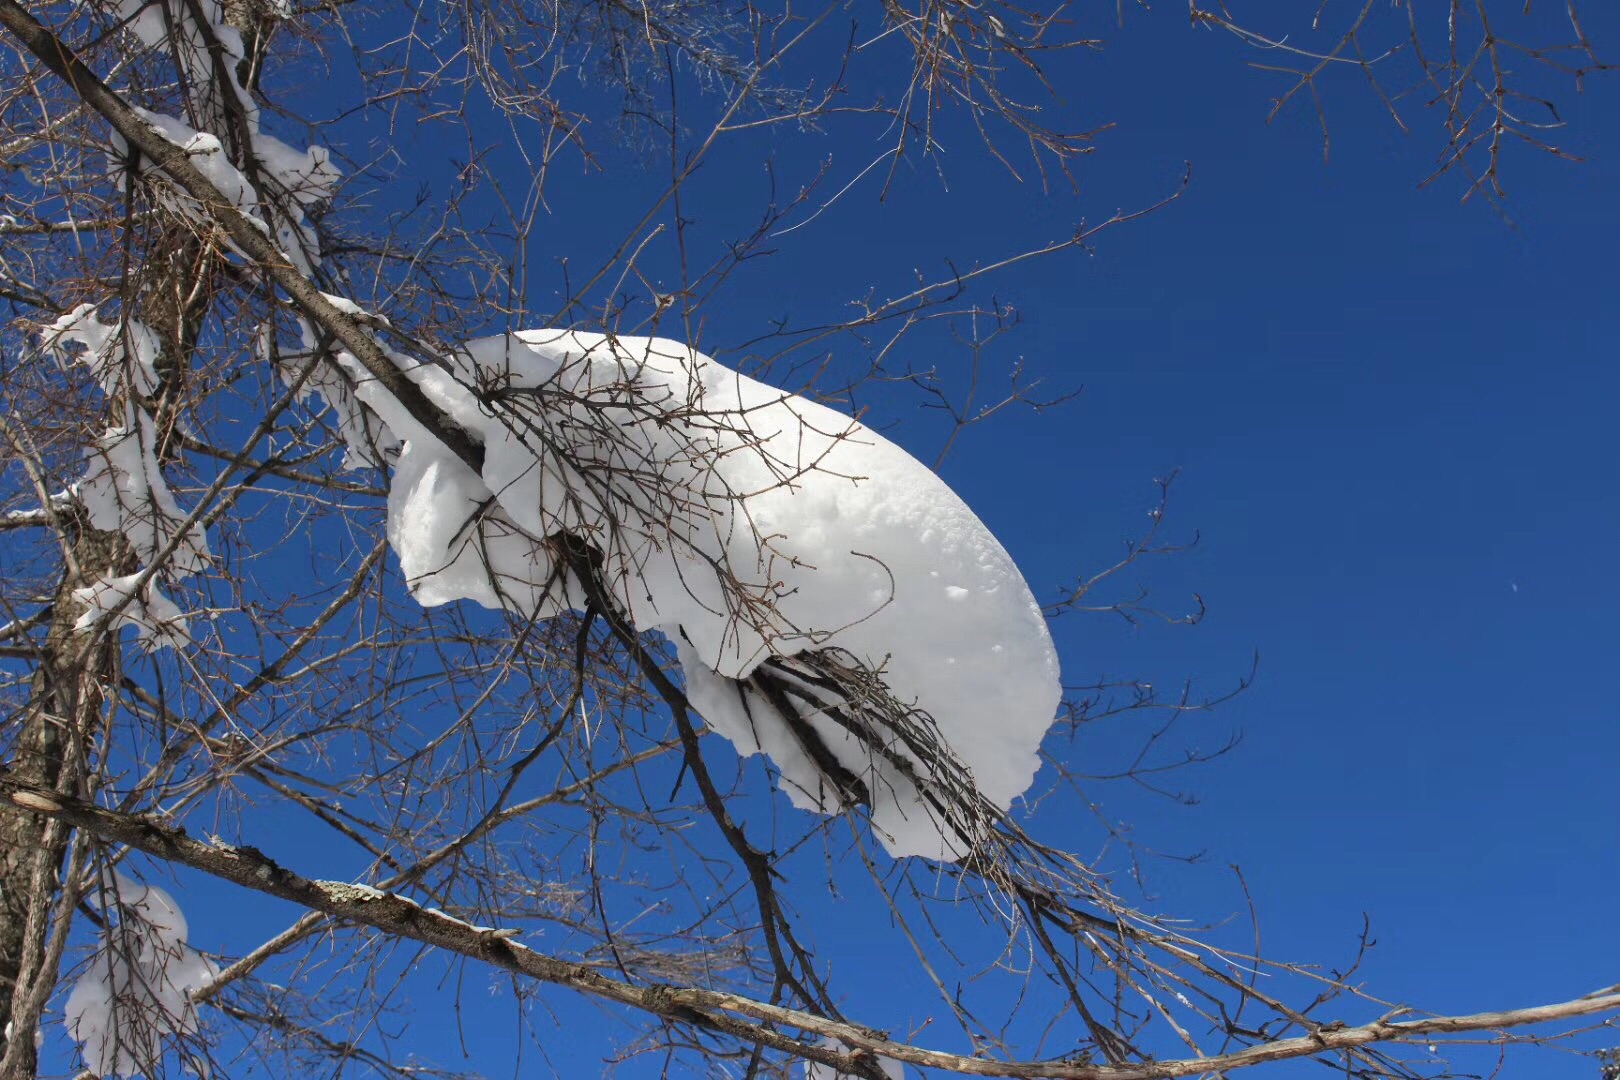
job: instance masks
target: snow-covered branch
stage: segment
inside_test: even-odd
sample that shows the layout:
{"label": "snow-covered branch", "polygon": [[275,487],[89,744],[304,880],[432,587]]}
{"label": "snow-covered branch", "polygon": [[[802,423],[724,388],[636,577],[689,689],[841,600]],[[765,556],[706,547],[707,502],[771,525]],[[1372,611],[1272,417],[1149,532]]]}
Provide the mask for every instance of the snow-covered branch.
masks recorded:
{"label": "snow-covered branch", "polygon": [[101,1077],[146,1075],[162,1055],[162,1043],[170,1038],[194,1036],[198,1030],[197,1014],[189,996],[217,973],[215,965],[189,945],[187,923],[176,901],[164,890],[111,871],[106,882],[91,898],[106,914],[99,944],[64,1004],[64,1021],[92,1072]]}
{"label": "snow-covered branch", "polygon": [[[383,423],[380,433],[353,419],[350,399],[334,401],[355,458],[382,442],[391,466],[389,537],[418,599],[428,605],[466,598],[531,619],[589,607],[588,589],[552,552],[560,536],[584,543],[615,613],[637,631],[659,630],[676,643],[692,704],[742,752],[769,754],[793,803],[826,814],[863,804],[891,852],[959,859],[981,845],[1013,798],[1029,788],[1060,695],[1056,660],[1038,607],[1005,551],[935,474],[868,428],[813,402],[772,389],[671,341],[538,330],[478,341],[428,363],[379,346],[355,304],[317,291],[299,261],[267,250],[264,222],[213,152],[205,162],[110,93],[86,99],[222,223],[233,244],[300,302],[308,318],[345,348],[311,359],[332,364],[355,387],[352,398]],[[139,608],[163,618],[157,596]],[[74,58],[56,57],[74,75]]]}
{"label": "snow-covered branch", "polygon": [[131,146],[155,163],[180,189],[210,211],[211,221],[222,229],[230,242],[274,283],[307,318],[333,336],[411,417],[429,431],[463,462],[474,467],[481,463],[482,450],[435,409],[355,318],[322,293],[299,268],[294,259],[266,234],[262,221],[250,215],[194,163],[187,151],[169,140],[85,65],[70,47],[15,0],[0,0],[0,24],[15,35],[44,65],[62,78]]}

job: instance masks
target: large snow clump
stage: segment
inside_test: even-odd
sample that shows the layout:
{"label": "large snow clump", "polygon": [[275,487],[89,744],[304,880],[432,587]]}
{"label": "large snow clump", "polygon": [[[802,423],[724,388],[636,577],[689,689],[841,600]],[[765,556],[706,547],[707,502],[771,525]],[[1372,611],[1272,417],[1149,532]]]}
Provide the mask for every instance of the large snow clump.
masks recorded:
{"label": "large snow clump", "polygon": [[[1060,699],[1056,658],[1038,606],[1007,553],[974,514],[933,472],[874,431],[827,407],[758,382],[673,341],[556,331],[527,331],[473,342],[444,366],[399,362],[430,399],[484,445],[483,469],[476,474],[373,383],[357,393],[400,441],[390,495],[388,533],[415,595],[426,606],[464,599],[541,618],[587,604],[549,538],[571,534],[601,553],[600,575],[620,613],[640,630],[659,629],[676,644],[692,705],[743,754],[766,752],[781,772],[781,786],[796,806],[826,813],[840,808],[805,741],[739,682],[770,662],[809,700],[834,703],[795,674],[794,657],[835,655],[879,677],[896,704],[920,719],[998,810],[1028,788],[1038,767],[1038,746]],[[974,840],[962,826],[947,826],[925,792],[930,766],[895,738],[881,755],[825,709],[810,708],[806,721],[844,768],[865,779],[874,829],[892,853],[960,859]]]}

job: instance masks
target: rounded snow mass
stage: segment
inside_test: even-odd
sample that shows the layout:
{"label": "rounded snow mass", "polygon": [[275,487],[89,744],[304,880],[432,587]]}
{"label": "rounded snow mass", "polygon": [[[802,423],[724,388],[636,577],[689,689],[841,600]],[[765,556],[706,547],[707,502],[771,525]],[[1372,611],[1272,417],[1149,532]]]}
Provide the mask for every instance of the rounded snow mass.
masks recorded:
{"label": "rounded snow mass", "polygon": [[[561,564],[548,538],[569,533],[600,553],[599,575],[623,617],[638,630],[658,629],[676,644],[690,704],[743,755],[765,753],[780,772],[779,785],[797,807],[829,814],[842,808],[841,788],[828,782],[826,753],[861,782],[875,834],[892,854],[958,860],[975,842],[959,825],[944,824],[926,792],[933,765],[917,768],[916,740],[857,735],[795,666],[825,656],[882,681],[888,714],[915,719],[997,811],[1029,787],[1038,768],[1038,747],[1060,700],[1057,660],[1040,610],[1008,554],[978,518],[930,469],[875,432],[830,408],[746,377],[674,341],[543,330],[477,340],[440,365],[400,363],[423,393],[484,445],[483,471],[475,473],[372,384],[358,392],[400,442],[390,491],[389,536],[416,598],[426,606],[462,599],[539,618],[585,606],[586,590]],[[764,663],[809,707],[787,724],[743,683]]]}

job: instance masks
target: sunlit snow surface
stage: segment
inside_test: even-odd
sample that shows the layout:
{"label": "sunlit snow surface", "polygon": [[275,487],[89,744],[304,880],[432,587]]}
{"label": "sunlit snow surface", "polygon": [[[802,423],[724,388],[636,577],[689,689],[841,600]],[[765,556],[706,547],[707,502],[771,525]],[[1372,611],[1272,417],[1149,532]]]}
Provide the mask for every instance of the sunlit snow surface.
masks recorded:
{"label": "sunlit snow surface", "polygon": [[[838,809],[815,768],[789,732],[758,707],[746,710],[736,682],[769,658],[837,648],[880,676],[896,700],[927,713],[987,800],[1002,809],[1030,785],[1038,766],[1037,749],[1059,702],[1058,667],[1041,613],[1009,556],[974,514],[933,472],[875,432],[828,408],[755,381],[671,341],[532,330],[472,343],[445,368],[418,364],[408,372],[432,401],[484,443],[486,463],[476,475],[373,384],[358,393],[402,442],[391,487],[388,533],[416,597],[427,606],[462,599],[541,618],[584,603],[584,593],[555,562],[543,539],[568,531],[604,553],[602,574],[620,609],[639,630],[658,629],[676,643],[691,702],[741,753],[768,753],[794,805],[824,812]],[[913,785],[824,715],[811,720],[845,766],[868,777],[875,830],[892,853],[957,858],[964,846],[926,812]]]}

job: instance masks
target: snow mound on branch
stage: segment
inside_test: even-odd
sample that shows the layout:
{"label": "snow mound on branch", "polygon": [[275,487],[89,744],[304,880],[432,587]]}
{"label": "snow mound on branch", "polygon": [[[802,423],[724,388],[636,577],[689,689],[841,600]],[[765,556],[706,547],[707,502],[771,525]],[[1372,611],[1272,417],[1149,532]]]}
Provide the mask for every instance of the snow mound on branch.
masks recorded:
{"label": "snow mound on branch", "polygon": [[[238,75],[245,53],[241,33],[230,25],[221,0],[112,0],[120,24],[143,48],[168,52],[186,75],[192,124],[173,116],[135,109],[152,128],[186,153],[191,162],[234,206],[277,242],[294,266],[308,276],[321,257],[318,236],[303,210],[329,197],[341,175],[325,147],[313,146],[301,151],[262,130],[259,106]],[[173,188],[159,191],[159,200],[171,210],[207,229],[215,228],[217,208],[203,206]],[[115,172],[123,169],[131,154],[121,138],[113,138]],[[270,9],[285,18],[285,4]],[[161,171],[143,167],[143,173],[151,177]],[[242,162],[250,154],[251,166]]]}
{"label": "snow mound on branch", "polygon": [[63,352],[68,345],[82,346],[84,352],[76,358],[89,368],[107,396],[115,396],[126,386],[138,395],[154,394],[160,384],[154,366],[160,350],[156,337],[143,324],[130,320],[114,324],[106,323],[97,318],[95,305],[87,303],[80,305],[42,329],[47,347]]}
{"label": "snow mound on branch", "polygon": [[73,599],[87,607],[75,622],[75,631],[85,632],[110,619],[114,627],[133,626],[144,649],[149,652],[166,645],[181,649],[191,644],[188,620],[176,604],[162,592],[155,580],[150,578],[141,585],[142,572],[125,576],[103,577],[90,585],[73,591]]}
{"label": "snow mound on branch", "polygon": [[175,575],[189,575],[203,571],[210,561],[209,549],[203,530],[195,524],[181,531],[188,518],[172,495],[158,463],[156,453],[157,438],[152,418],[144,409],[126,405],[126,425],[106,429],[89,455],[89,468],[75,489],[96,529],[123,532],[142,561],[149,564],[173,543],[168,565]]}
{"label": "snow mound on branch", "polygon": [[[126,317],[115,323],[102,322],[87,303],[42,328],[44,345],[68,361],[87,367],[123,417],[123,423],[106,428],[89,451],[86,473],[71,489],[95,529],[123,534],[142,566],[154,566],[167,583],[204,571],[212,559],[204,530],[177,504],[159,462],[157,429],[152,416],[139,401],[160,387],[155,365],[160,349],[155,335],[141,321]],[[86,631],[111,617],[115,626],[134,625],[147,651],[163,645],[183,646],[191,642],[185,618],[153,578],[137,588],[142,574],[105,577],[72,595],[89,609],[75,621],[75,630]]]}
{"label": "snow mound on branch", "polygon": [[85,973],[75,983],[64,1006],[64,1025],[80,1047],[87,1068],[97,1075],[134,1077],[148,1074],[161,1057],[164,1038],[196,1035],[199,1023],[189,995],[217,976],[218,967],[187,944],[187,922],[171,895],[158,887],[140,884],[114,871],[106,889],[115,920],[110,919]]}
{"label": "snow mound on branch", "polygon": [[[310,322],[299,317],[297,323],[303,349],[281,351],[278,358],[278,374],[287,387],[300,386],[299,400],[313,406],[324,405],[331,413],[348,450],[341,466],[346,469],[382,468],[398,451],[398,438],[383,424],[375,410],[364,408],[353,387],[370,379],[361,364],[348,351],[333,351]],[[345,298],[322,294],[344,313],[386,324],[382,317],[369,314]],[[267,326],[261,339],[261,352],[271,354],[273,337]]]}
{"label": "snow mound on branch", "polygon": [[[319,260],[319,240],[303,209],[330,197],[340,176],[326,149],[317,145],[300,152],[282,141],[258,130],[255,120],[249,131],[255,164],[253,180],[234,164],[218,134],[196,129],[174,117],[138,108],[134,110],[162,137],[183,151],[192,165],[263,233],[273,237],[296,267],[307,276]],[[168,209],[206,228],[215,228],[217,209],[198,204],[196,200],[174,187],[163,186],[158,197]],[[114,147],[124,158],[130,154],[121,138],[114,136]],[[144,175],[160,176],[161,170],[143,165]]]}
{"label": "snow mound on branch", "polygon": [[[1057,662],[1040,610],[1007,553],[966,505],[928,468],[878,434],[832,409],[765,385],[670,340],[531,330],[473,342],[443,367],[417,364],[406,371],[434,403],[484,444],[485,463],[476,475],[372,383],[357,392],[401,441],[390,491],[389,536],[416,598],[427,606],[464,599],[542,619],[587,602],[548,538],[570,533],[602,554],[599,572],[618,609],[639,630],[658,629],[676,643],[691,702],[742,754],[767,753],[781,772],[781,787],[799,807],[828,813],[842,808],[804,740],[738,685],[768,661],[794,680],[798,655],[838,655],[878,677],[900,709],[928,717],[923,726],[971,776],[971,787],[1000,810],[1028,788],[1038,768],[1038,746],[1060,699]],[[960,827],[943,826],[904,768],[882,759],[826,709],[811,706],[809,723],[842,766],[865,780],[874,829],[891,853],[960,859],[973,842]],[[806,676],[793,684],[801,697],[828,706]],[[919,755],[887,736],[893,754],[915,764]]]}

